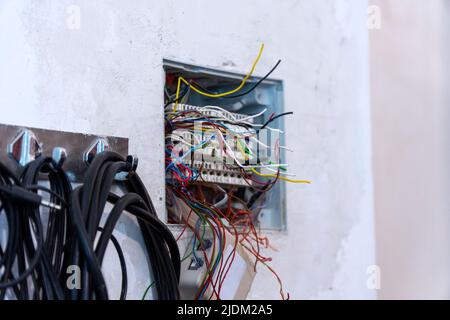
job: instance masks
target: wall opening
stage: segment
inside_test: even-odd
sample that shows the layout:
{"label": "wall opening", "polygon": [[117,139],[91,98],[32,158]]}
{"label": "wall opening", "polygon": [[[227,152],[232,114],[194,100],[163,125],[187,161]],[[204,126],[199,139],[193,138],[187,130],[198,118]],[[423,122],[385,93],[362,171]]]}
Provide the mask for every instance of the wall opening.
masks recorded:
{"label": "wall opening", "polygon": [[[182,159],[199,171],[201,178],[197,179],[197,186],[188,192],[200,192],[209,203],[219,204],[225,209],[220,193],[231,192],[232,199],[226,200],[236,207],[248,205],[258,226],[267,230],[286,231],[286,223],[285,200],[285,184],[282,180],[278,182],[265,193],[265,186],[253,181],[243,178],[238,168],[233,169],[233,165],[223,166],[220,161],[210,160],[211,156],[221,148],[228,149],[217,143],[216,147],[205,146],[202,161],[190,154]],[[232,98],[211,98],[200,95],[186,85],[180,87],[180,93],[183,97],[176,102],[176,113],[183,112],[188,117],[190,112],[202,112],[207,120],[211,117],[228,117],[226,113],[219,111],[218,107],[230,113],[229,117],[245,120],[251,117],[252,124],[260,127],[268,121],[271,116],[284,112],[283,100],[283,84],[281,80],[266,79],[257,86],[254,90],[243,96]],[[166,146],[169,139],[175,144],[181,143],[186,145],[182,149],[181,156],[191,152],[195,145],[205,141],[206,132],[196,138],[190,133],[186,134],[180,126],[175,129],[171,127],[170,118],[174,116],[174,104],[170,104],[175,98],[179,76],[182,77],[203,91],[216,92],[225,92],[237,87],[242,80],[243,75],[164,59],[163,65],[165,74],[164,98],[166,126],[165,139]],[[166,209],[169,224],[181,224],[183,205],[170,191],[172,183],[179,183],[166,169]],[[280,146],[284,146],[284,122],[281,118],[274,121],[270,126],[277,129],[276,135]],[[245,92],[262,78],[252,76],[240,92]],[[284,149],[279,148],[277,156],[280,164],[284,163],[285,156]],[[259,157],[262,153],[263,147],[257,144],[255,151]],[[242,150],[242,146],[238,143],[236,151]],[[273,143],[273,138],[267,137],[269,143]]]}

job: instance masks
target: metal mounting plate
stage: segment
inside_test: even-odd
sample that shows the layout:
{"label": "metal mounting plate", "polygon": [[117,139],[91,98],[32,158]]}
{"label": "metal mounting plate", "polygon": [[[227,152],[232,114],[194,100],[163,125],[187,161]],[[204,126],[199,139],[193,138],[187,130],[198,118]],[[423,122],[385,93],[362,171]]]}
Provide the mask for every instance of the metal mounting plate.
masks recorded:
{"label": "metal mounting plate", "polygon": [[31,132],[40,144],[41,150],[41,156],[54,156],[53,152],[55,148],[60,148],[64,149],[66,156],[63,166],[72,182],[82,182],[87,166],[85,162],[85,153],[101,141],[101,145],[107,145],[108,150],[116,152],[124,156],[128,156],[128,139],[124,138],[108,136],[102,136],[43,129],[0,124],[0,161],[14,172],[20,174],[23,167],[18,160],[8,154],[8,149],[11,149],[11,144],[20,136],[22,132]]}

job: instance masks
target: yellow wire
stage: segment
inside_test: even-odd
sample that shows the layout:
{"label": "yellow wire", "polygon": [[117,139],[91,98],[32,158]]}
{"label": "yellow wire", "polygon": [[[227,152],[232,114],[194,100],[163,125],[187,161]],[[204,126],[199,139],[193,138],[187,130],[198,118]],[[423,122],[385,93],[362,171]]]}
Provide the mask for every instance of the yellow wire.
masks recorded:
{"label": "yellow wire", "polygon": [[176,95],[173,111],[176,112],[176,108],[178,104],[178,99],[180,94],[181,82],[183,82],[196,92],[201,95],[212,98],[218,98],[226,96],[234,93],[242,89],[250,76],[252,75],[258,62],[259,62],[261,56],[264,49],[264,43],[262,43],[260,49],[260,50],[256,58],[253,63],[252,67],[250,71],[244,78],[239,86],[232,90],[227,92],[216,94],[211,94],[200,90],[195,87],[191,86],[191,84],[184,78],[180,76],[178,79]]}
{"label": "yellow wire", "polygon": [[259,176],[269,178],[277,178],[284,181],[294,183],[311,184],[311,181],[307,180],[295,180],[273,174],[263,174],[259,172],[253,168],[251,168],[251,171]]}
{"label": "yellow wire", "polygon": [[[293,183],[310,184],[311,184],[311,181],[307,180],[297,180],[291,179],[273,174],[263,174],[259,172],[253,168],[251,168],[251,171],[256,174],[262,177],[273,178],[277,178],[284,181]],[[238,146],[241,152],[246,159],[247,160],[248,158],[241,144],[239,138],[238,140]]]}
{"label": "yellow wire", "polygon": [[[252,67],[250,71],[243,79],[240,85],[234,89],[227,92],[216,94],[211,94],[198,89],[194,87],[184,78],[180,76],[178,79],[176,95],[173,111],[176,112],[176,108],[178,104],[179,95],[180,95],[181,82],[183,82],[191,88],[194,91],[201,95],[212,98],[218,98],[226,96],[235,93],[243,88],[248,79],[253,73],[260,58],[264,49],[264,43],[262,43],[258,54],[256,58],[253,63]],[[281,180],[293,183],[311,184],[311,181],[307,180],[295,180],[284,177],[271,174],[264,174],[260,173],[253,168],[250,168],[252,172],[262,177],[273,178],[277,178]],[[238,145],[242,154],[248,159],[248,157],[238,141]]]}
{"label": "yellow wire", "polygon": [[242,155],[243,155],[245,160],[249,160],[249,158],[242,146],[240,141],[238,138],[237,142],[238,142],[237,144],[240,150]]}

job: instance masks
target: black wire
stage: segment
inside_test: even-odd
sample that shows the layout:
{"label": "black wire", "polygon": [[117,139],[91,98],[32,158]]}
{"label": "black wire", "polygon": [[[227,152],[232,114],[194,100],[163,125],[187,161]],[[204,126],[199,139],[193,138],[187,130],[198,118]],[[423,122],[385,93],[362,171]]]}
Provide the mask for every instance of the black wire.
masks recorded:
{"label": "black wire", "polygon": [[48,193],[58,199],[61,203],[63,205],[67,207],[69,206],[67,202],[61,195],[54,191],[46,187],[39,185],[33,185],[29,186],[25,186],[25,188],[28,190],[40,190]]}
{"label": "black wire", "polygon": [[281,58],[268,73],[250,88],[246,91],[245,92],[234,95],[231,95],[222,97],[222,98],[227,99],[232,99],[244,96],[248,94],[254,90],[264,81],[275,71],[281,62]]}
{"label": "black wire", "polygon": [[[6,216],[8,232],[5,246],[0,248],[0,300],[4,299],[8,291],[18,299],[108,299],[109,295],[101,266],[108,245],[111,240],[118,254],[122,275],[120,299],[126,299],[128,283],[126,263],[123,251],[113,232],[120,217],[127,211],[136,217],[144,240],[144,244],[149,262],[149,273],[154,276],[158,299],[179,299],[180,255],[176,241],[167,226],[159,220],[149,195],[138,175],[131,171],[125,184],[127,190],[123,196],[112,195],[111,191],[117,173],[127,170],[130,166],[121,155],[111,152],[105,152],[96,156],[87,170],[83,184],[73,191],[66,173],[50,158],[40,157],[26,166],[19,178],[12,174],[4,165],[0,163],[0,187],[8,191],[13,185],[33,192],[41,191],[50,194],[50,202],[62,204],[61,210],[49,209],[45,228],[41,215],[47,214],[47,210],[41,212],[42,207],[33,207],[17,201],[13,202],[6,192],[0,192],[0,212]],[[77,265],[81,271],[81,289],[69,289],[66,284],[69,278],[67,267]],[[38,181],[44,177],[48,180],[49,187],[38,185]],[[106,202],[112,203],[111,212],[106,212]]]}
{"label": "black wire", "polygon": [[[125,258],[119,242],[113,234],[111,234],[110,236],[113,244],[117,252],[121,269],[122,277],[122,283],[121,287],[120,300],[126,300],[128,283],[127,269],[126,264]],[[103,232],[104,229],[102,227],[98,227],[99,232]]]}
{"label": "black wire", "polygon": [[[36,277],[35,270],[41,265],[44,242],[42,225],[39,213],[35,210],[25,206],[10,202],[6,196],[3,196],[2,201],[9,223],[9,238],[7,242],[7,247],[4,251],[4,260],[0,267],[3,271],[0,281],[0,299],[4,298],[8,289],[13,288],[16,293],[19,288],[26,287],[26,280],[29,276]],[[15,184],[23,188],[22,183],[4,165],[0,163],[0,171],[1,179],[5,185],[10,185]],[[13,266],[17,264],[17,271],[13,270]],[[26,292],[24,297],[28,296],[28,292]]]}
{"label": "black wire", "polygon": [[[245,91],[244,92],[233,95],[229,95],[217,98],[220,99],[233,99],[241,97],[246,95],[252,92],[275,71],[281,62],[281,60],[278,60],[278,61],[270,71],[257,82],[250,88]],[[219,93],[210,91],[199,84],[198,82],[192,81],[191,87],[192,86],[194,86],[201,90],[207,92],[205,93],[216,95],[221,94]]]}
{"label": "black wire", "polygon": [[260,131],[264,129],[272,122],[281,117],[288,115],[293,115],[293,112],[286,112],[281,114],[280,114],[273,117],[266,121],[266,122],[261,128],[260,127],[258,131]]}
{"label": "black wire", "polygon": [[[65,282],[61,281],[60,276],[66,272],[62,269],[63,253],[63,245],[68,241],[67,234],[68,207],[66,206],[60,210],[50,209],[48,213],[48,219],[46,231],[44,238],[44,246],[42,249],[40,262],[36,269],[36,273],[32,275],[35,285],[35,296],[41,299],[56,299],[61,300],[65,298],[64,289]],[[36,186],[39,178],[46,177],[50,185],[50,189],[44,187],[40,187],[35,189],[48,190],[51,195],[51,202],[58,198],[63,203],[67,203],[66,199],[68,199],[71,192],[71,185],[66,175],[61,168],[57,167],[52,158],[48,157],[40,157],[26,166],[21,178],[24,186]],[[23,228],[26,248],[28,252],[33,252],[34,248],[33,243],[32,229],[25,225]],[[37,208],[29,208],[24,211],[30,214],[33,212],[38,216],[37,223],[42,226],[42,221],[40,221],[41,211],[41,207]]]}
{"label": "black wire", "polygon": [[101,270],[101,266],[108,242],[112,239],[112,233],[121,215],[126,211],[137,217],[150,263],[149,268],[149,273],[154,275],[159,299],[179,299],[178,287],[180,258],[178,248],[172,234],[165,232],[164,225],[158,218],[144,185],[135,172],[130,173],[125,184],[127,190],[123,196],[116,198],[111,211],[107,215],[98,243],[94,243],[101,218],[104,214],[106,202],[111,200],[110,193],[116,174],[126,169],[128,165],[120,155],[112,152],[105,152],[96,156],[90,165],[86,174],[83,185],[74,190],[71,201],[71,210],[72,218],[76,227],[79,245],[72,250],[80,255],[73,254],[75,264],[80,264],[82,271],[82,288],[79,293],[74,293],[72,298],[79,299],[107,299],[108,296]]}

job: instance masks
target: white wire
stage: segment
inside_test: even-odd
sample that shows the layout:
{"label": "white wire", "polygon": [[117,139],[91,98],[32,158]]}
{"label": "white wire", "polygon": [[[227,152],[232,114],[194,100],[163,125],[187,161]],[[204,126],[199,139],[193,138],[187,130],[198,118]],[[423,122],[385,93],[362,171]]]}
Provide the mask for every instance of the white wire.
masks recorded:
{"label": "white wire", "polygon": [[[293,177],[295,177],[298,175],[290,173],[286,172],[284,172],[280,170],[279,173],[281,175]],[[274,168],[267,167],[264,169],[271,171],[275,173],[278,173],[278,170],[272,169]]]}
{"label": "white wire", "polygon": [[286,150],[290,152],[294,152],[294,150],[285,146],[281,146],[278,148]]}
{"label": "white wire", "polygon": [[[274,128],[267,126],[264,128],[271,131],[279,132],[280,134],[284,134],[285,132],[279,129]],[[252,126],[257,127],[261,127],[264,125],[262,124],[252,124]]]}
{"label": "white wire", "polygon": [[[227,110],[217,106],[203,106],[205,107],[201,107],[200,110],[212,110],[218,112],[220,115],[220,113],[224,113],[228,115],[230,117],[229,118],[222,116],[225,120],[232,120],[232,122],[237,123],[244,123],[248,125],[252,125],[252,123],[248,122],[247,119],[251,119],[254,117],[258,116],[259,115],[251,116],[241,119],[237,119],[235,115]],[[267,109],[265,109],[261,114],[267,111]]]}
{"label": "white wire", "polygon": [[264,109],[264,110],[257,114],[246,117],[242,119],[239,120],[243,121],[246,121],[260,116],[264,114],[267,110],[267,108]]}
{"label": "white wire", "polygon": [[255,137],[249,137],[254,140],[259,144],[265,148],[271,150],[269,149],[273,149],[272,148],[265,144]]}
{"label": "white wire", "polygon": [[[192,147],[194,147],[196,146],[190,143],[180,136],[178,136],[174,134],[169,134],[171,135],[167,135],[166,138],[167,140],[167,138],[184,143],[185,144]],[[194,139],[195,141],[195,138]]]}
{"label": "white wire", "polygon": [[242,165],[237,159],[232,149],[228,144],[220,131],[217,131],[222,140],[226,147],[231,153],[230,155],[235,161],[238,166],[242,168],[259,168],[278,167],[287,167],[287,164],[276,164],[256,165]]}
{"label": "white wire", "polygon": [[220,114],[221,113],[227,114],[230,117],[224,119],[229,120],[230,120],[229,118],[232,120],[237,121],[236,117],[230,112],[220,107],[216,106],[203,106],[205,107],[201,107],[200,110],[207,110],[211,111],[211,110],[216,112]]}

